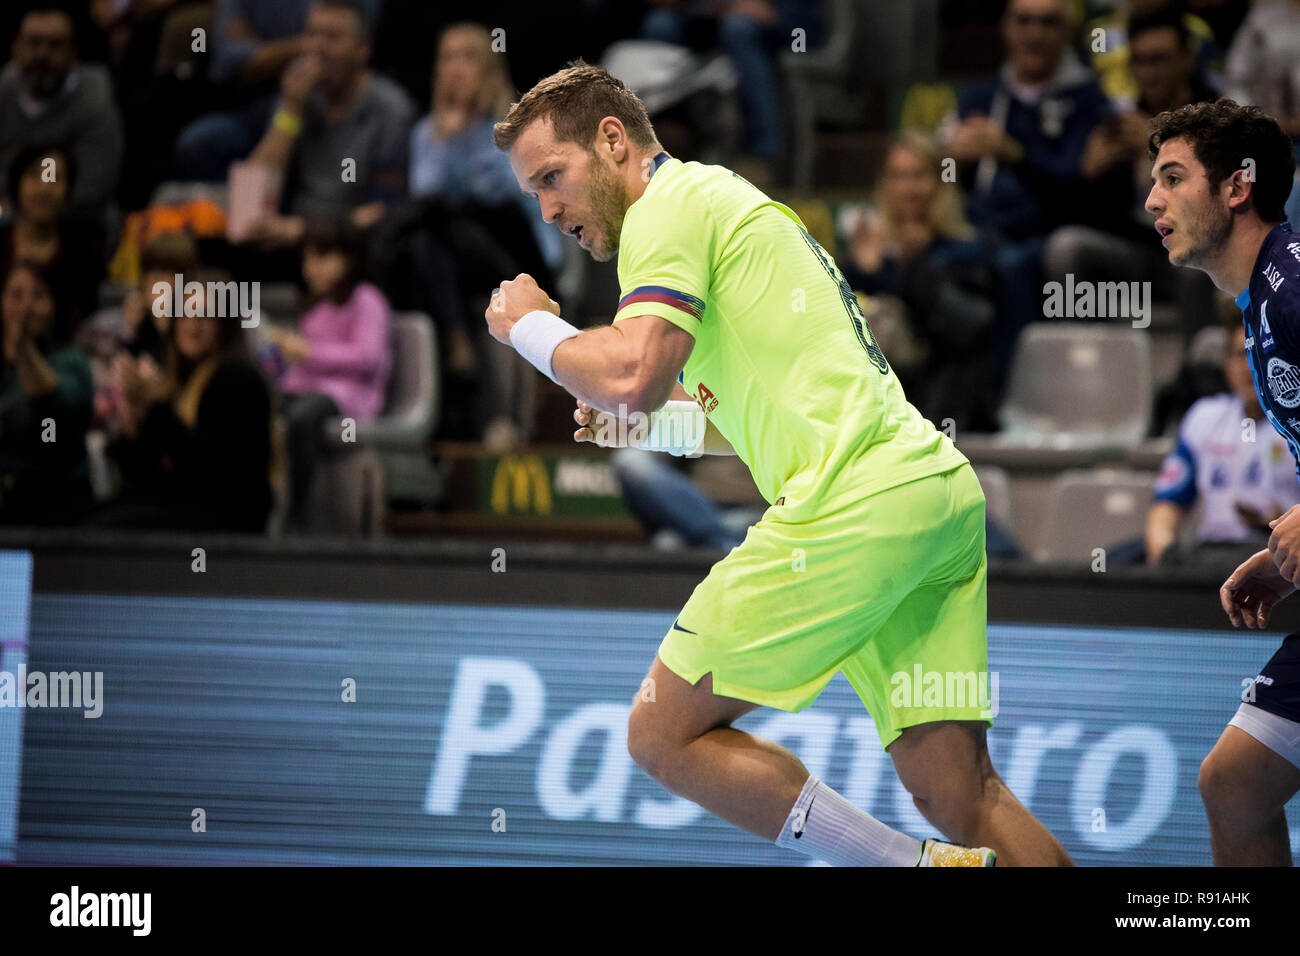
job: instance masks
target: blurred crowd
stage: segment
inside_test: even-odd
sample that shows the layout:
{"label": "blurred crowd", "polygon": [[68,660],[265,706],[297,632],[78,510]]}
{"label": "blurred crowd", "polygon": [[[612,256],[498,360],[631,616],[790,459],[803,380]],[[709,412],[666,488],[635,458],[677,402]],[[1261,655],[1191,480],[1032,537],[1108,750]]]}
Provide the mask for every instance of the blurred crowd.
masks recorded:
{"label": "blurred crowd", "polygon": [[[311,529],[306,502],[340,427],[381,423],[397,401],[401,314],[429,322],[438,431],[421,439],[478,442],[494,453],[520,448],[536,437],[540,382],[534,370],[486,335],[481,311],[501,278],[528,271],[567,307],[586,265],[522,194],[490,131],[518,93],[574,57],[625,65],[675,156],[727,162],[781,199],[790,187],[793,153],[784,64],[794,35],[813,52],[830,44],[846,4],[814,0],[582,0],[542,5],[364,0],[56,0],[18,3],[0,17],[10,56],[0,72],[0,306],[5,344],[0,376],[0,523],[264,531],[278,506],[289,528]],[[1300,0],[1009,0],[975,5],[1002,40],[1002,64],[989,75],[941,77],[942,110],[901,115],[884,148],[826,238],[849,285],[871,303],[881,340],[913,403],[934,422],[970,432],[994,432],[1017,344],[1026,326],[1044,321],[1043,286],[1053,280],[1151,282],[1157,300],[1176,314],[1185,366],[1158,398],[1149,434],[1177,436],[1140,551],[1153,563],[1172,547],[1197,496],[1227,495],[1201,518],[1198,542],[1243,542],[1300,496],[1293,473],[1285,482],[1270,438],[1258,445],[1259,461],[1218,462],[1215,429],[1257,412],[1232,350],[1205,375],[1203,333],[1241,329],[1202,273],[1170,267],[1143,206],[1150,183],[1148,120],[1161,111],[1223,95],[1267,109],[1300,144]],[[646,530],[716,548],[737,543],[754,514],[693,481],[682,465],[623,454],[614,468]],[[256,285],[256,317],[231,310]],[[655,63],[694,65],[664,79]],[[704,67],[729,63],[725,83]]]}

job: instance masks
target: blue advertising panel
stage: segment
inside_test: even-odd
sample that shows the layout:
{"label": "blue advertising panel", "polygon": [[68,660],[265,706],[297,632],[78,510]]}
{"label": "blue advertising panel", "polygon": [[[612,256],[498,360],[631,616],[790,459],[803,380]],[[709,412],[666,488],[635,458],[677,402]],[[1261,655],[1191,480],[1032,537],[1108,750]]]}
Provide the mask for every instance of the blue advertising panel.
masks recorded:
{"label": "blue advertising panel", "polygon": [[[101,712],[95,720],[74,708],[29,709],[18,841],[19,862],[107,863],[604,864],[807,864],[808,860],[737,830],[663,790],[633,763],[626,750],[626,717],[655,652],[672,612],[39,594],[33,599],[31,668],[103,673]],[[990,626],[990,746],[995,764],[1015,792],[1084,865],[1185,865],[1210,863],[1207,826],[1196,787],[1197,767],[1236,708],[1244,689],[1282,640],[1280,633],[995,625]],[[898,782],[861,702],[838,676],[812,707],[796,715],[761,709],[737,725],[783,743],[825,782],[880,819],[917,836],[935,835]]]}
{"label": "blue advertising panel", "polygon": [[17,706],[21,674],[25,674],[28,634],[29,602],[31,594],[32,556],[26,552],[0,551],[0,862],[12,862],[15,857],[17,829],[17,808],[22,765],[23,709]]}

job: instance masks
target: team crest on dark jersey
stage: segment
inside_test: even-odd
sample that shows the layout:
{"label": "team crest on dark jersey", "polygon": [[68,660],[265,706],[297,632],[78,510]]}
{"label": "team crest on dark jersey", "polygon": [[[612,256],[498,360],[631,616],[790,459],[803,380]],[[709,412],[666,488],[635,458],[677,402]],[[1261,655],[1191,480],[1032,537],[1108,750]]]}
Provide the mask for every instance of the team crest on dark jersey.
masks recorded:
{"label": "team crest on dark jersey", "polygon": [[1268,362],[1266,373],[1269,387],[1275,401],[1286,408],[1294,408],[1300,405],[1300,369],[1293,365],[1277,357],[1271,357]]}

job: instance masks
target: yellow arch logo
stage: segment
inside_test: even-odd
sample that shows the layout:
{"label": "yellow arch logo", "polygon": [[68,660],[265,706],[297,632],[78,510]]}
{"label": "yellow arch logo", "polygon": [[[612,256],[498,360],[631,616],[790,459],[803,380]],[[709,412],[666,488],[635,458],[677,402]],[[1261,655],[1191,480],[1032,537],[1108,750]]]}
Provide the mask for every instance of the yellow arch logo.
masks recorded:
{"label": "yellow arch logo", "polygon": [[493,478],[490,498],[492,510],[496,515],[530,510],[530,501],[533,509],[538,515],[549,515],[552,509],[552,500],[549,477],[545,467],[537,456],[505,456],[499,460]]}

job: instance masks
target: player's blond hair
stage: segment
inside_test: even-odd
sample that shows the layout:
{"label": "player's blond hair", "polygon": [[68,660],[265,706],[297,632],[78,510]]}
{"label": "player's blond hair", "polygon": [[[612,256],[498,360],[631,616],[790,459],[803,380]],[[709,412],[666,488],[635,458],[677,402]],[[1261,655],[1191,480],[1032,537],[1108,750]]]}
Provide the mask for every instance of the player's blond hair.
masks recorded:
{"label": "player's blond hair", "polygon": [[511,107],[505,118],[494,126],[494,142],[498,149],[508,150],[527,127],[536,120],[550,118],[556,142],[574,142],[587,149],[593,148],[601,119],[612,116],[621,122],[633,144],[646,152],[660,147],[642,101],[619,80],[600,67],[588,64],[580,59],[540,81]]}

